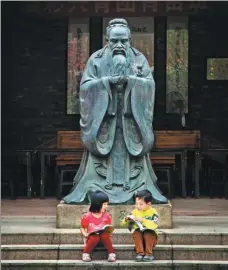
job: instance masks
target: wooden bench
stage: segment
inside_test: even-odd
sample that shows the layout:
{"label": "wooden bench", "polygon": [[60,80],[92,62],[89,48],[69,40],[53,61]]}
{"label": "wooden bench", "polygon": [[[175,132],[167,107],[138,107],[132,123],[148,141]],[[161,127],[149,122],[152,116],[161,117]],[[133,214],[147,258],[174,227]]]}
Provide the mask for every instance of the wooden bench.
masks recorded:
{"label": "wooden bench", "polygon": [[[57,138],[57,148],[62,149],[77,149],[77,152],[69,154],[70,153],[64,153],[56,157],[56,164],[57,166],[78,165],[80,164],[84,148],[81,141],[80,135],[80,131],[58,131]],[[174,155],[166,157],[164,156],[155,156],[151,157],[153,164],[167,164],[174,165],[175,163],[175,157]]]}
{"label": "wooden bench", "polygon": [[[200,138],[200,131],[177,131],[155,131],[155,143],[153,149],[174,149],[178,148],[183,149],[195,149],[199,148]],[[78,149],[74,154],[65,153],[60,155],[56,157],[56,166],[76,165],[80,164],[84,148],[82,144],[80,135],[80,131],[57,131],[57,148],[62,149]],[[162,155],[158,155],[154,154],[150,156],[153,164],[157,164],[174,165],[175,163],[175,155],[171,153],[167,156]]]}
{"label": "wooden bench", "polygon": [[[181,131],[155,131],[155,141],[154,146],[151,153],[151,159],[152,163],[158,170],[165,171],[167,175],[167,180],[160,183],[168,186],[170,197],[174,194],[173,189],[173,183],[171,179],[171,176],[174,165],[176,165],[176,157],[175,153],[176,149],[198,149],[200,144],[200,131]],[[66,166],[71,166],[80,165],[84,149],[82,144],[80,135],[80,131],[58,131],[57,136],[57,149],[73,149],[78,151],[72,153],[64,153],[56,157],[56,163],[57,167],[62,168]],[[182,160],[180,164],[182,196],[186,198],[185,164],[185,156]],[[61,170],[61,175],[59,185],[59,191],[58,196],[60,199],[62,190],[63,180],[63,173],[68,170],[66,169]],[[164,148],[164,152],[160,151],[159,153],[155,150],[163,150]],[[173,152],[167,152],[167,148],[169,150],[173,150]],[[67,182],[66,185],[71,184],[71,182]],[[198,180],[196,180],[197,186],[198,184]]]}
{"label": "wooden bench", "polygon": [[[62,154],[57,157],[56,158],[56,165],[59,166],[75,165],[79,165],[80,164],[83,152],[82,153],[81,151],[74,154]],[[159,165],[175,165],[175,156],[173,155],[169,156],[151,156],[151,159],[154,165],[158,164]]]}
{"label": "wooden bench", "polygon": [[155,143],[154,148],[159,149],[175,149],[177,148],[182,149],[199,149],[200,145],[200,131],[196,130],[192,131],[180,130],[165,130],[160,131],[155,131]]}

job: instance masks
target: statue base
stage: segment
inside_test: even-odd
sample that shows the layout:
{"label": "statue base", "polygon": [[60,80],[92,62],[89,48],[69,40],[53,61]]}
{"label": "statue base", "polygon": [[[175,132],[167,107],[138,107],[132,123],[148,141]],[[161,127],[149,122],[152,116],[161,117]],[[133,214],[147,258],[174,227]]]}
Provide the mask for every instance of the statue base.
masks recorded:
{"label": "statue base", "polygon": [[[56,228],[67,228],[69,229],[80,228],[80,222],[81,218],[84,213],[88,212],[88,205],[78,205],[62,204],[58,204],[56,214]],[[158,225],[159,229],[168,229],[173,228],[172,206],[170,202],[167,204],[157,204],[152,206],[158,211],[159,221]],[[120,220],[124,217],[124,215],[130,214],[133,209],[134,209],[134,205],[109,205],[108,211],[112,218],[112,223],[115,228],[121,228],[120,224]]]}

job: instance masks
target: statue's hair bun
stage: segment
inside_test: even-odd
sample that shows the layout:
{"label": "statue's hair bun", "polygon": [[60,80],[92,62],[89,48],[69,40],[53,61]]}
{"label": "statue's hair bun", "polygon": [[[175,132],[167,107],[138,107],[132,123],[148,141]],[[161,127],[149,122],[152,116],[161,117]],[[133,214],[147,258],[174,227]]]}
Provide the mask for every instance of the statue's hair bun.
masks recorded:
{"label": "statue's hair bun", "polygon": [[128,32],[129,38],[131,38],[131,34],[130,29],[126,20],[121,18],[114,18],[116,19],[112,19],[109,23],[106,29],[106,38],[108,41],[109,35],[109,34],[111,30],[112,29],[116,27],[126,27],[126,28]]}
{"label": "statue's hair bun", "polygon": [[128,24],[126,20],[121,18],[116,18],[112,20],[109,22],[109,27],[111,27],[115,25],[121,25],[127,27],[128,27]]}

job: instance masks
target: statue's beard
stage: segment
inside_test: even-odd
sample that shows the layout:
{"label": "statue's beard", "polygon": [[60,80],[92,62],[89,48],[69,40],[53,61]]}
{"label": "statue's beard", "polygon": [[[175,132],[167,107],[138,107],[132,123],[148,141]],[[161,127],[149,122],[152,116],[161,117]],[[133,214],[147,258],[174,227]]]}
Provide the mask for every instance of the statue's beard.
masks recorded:
{"label": "statue's beard", "polygon": [[113,68],[114,76],[124,76],[126,73],[127,63],[126,59],[127,60],[125,56],[121,54],[115,54],[117,55],[113,55],[112,59],[113,63]]}
{"label": "statue's beard", "polygon": [[109,49],[108,52],[108,59],[110,59],[109,61],[112,63],[110,73],[111,71],[112,76],[124,76],[126,75],[126,71],[128,66],[130,62],[130,54],[129,50],[127,50],[122,54],[118,53],[120,54],[115,53],[115,50],[113,53],[111,49]]}

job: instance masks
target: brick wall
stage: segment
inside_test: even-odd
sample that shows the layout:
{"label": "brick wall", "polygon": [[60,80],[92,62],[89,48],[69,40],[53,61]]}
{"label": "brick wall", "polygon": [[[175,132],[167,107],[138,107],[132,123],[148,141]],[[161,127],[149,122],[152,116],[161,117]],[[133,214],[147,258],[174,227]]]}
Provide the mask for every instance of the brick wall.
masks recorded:
{"label": "brick wall", "polygon": [[190,18],[190,41],[189,45],[190,50],[189,77],[189,123],[194,128],[199,128],[203,135],[209,135],[222,142],[227,148],[228,144],[227,135],[228,137],[228,130],[224,127],[228,127],[228,81],[206,81],[206,61],[207,57],[228,57],[228,38],[225,27],[228,23],[227,16],[221,16],[207,17],[206,18],[200,17],[194,17]]}
{"label": "brick wall", "polygon": [[47,140],[53,137],[58,129],[78,129],[78,116],[66,115],[66,75],[67,35],[67,19],[57,19],[27,16],[22,17],[18,16],[13,16],[12,20],[8,17],[9,23],[3,24],[5,44],[2,46],[4,59],[3,64],[5,71],[3,78],[3,87],[2,91],[3,95],[3,137],[5,141],[4,145],[13,149],[22,149],[33,148]]}

